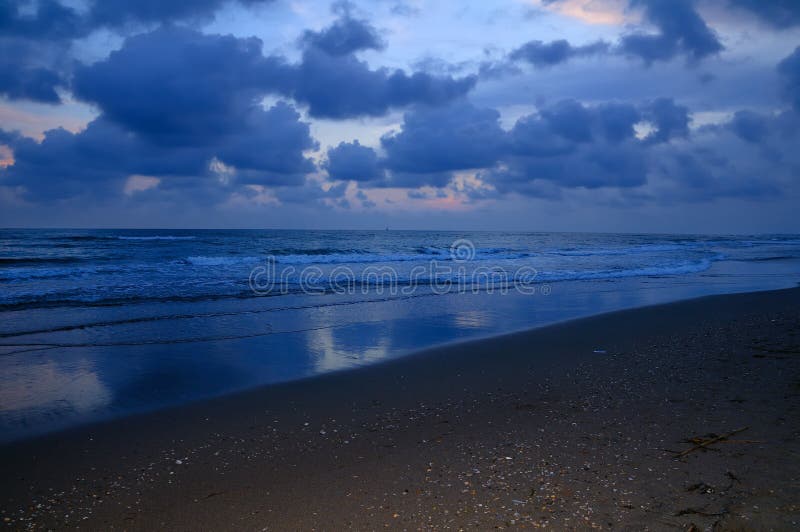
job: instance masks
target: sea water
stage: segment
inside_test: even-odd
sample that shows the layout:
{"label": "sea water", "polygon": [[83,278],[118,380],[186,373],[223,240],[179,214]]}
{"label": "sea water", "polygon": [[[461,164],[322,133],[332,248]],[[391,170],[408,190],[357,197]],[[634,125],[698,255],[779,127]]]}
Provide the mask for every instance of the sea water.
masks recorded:
{"label": "sea water", "polygon": [[0,230],[0,439],[8,440],[79,424],[154,409],[252,387],[293,380],[374,363],[439,344],[504,333],[597,313],[706,295],[795,286],[800,279],[800,235],[725,236],[486,232],[219,230],[8,230]]}

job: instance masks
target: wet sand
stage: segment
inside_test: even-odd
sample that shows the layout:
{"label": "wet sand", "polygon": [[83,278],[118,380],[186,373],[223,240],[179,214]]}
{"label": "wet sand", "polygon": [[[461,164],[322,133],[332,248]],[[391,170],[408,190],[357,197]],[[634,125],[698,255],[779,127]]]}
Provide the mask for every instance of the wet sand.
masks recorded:
{"label": "wet sand", "polygon": [[[486,529],[500,527],[661,529],[786,530],[800,527],[800,289],[712,297],[598,316],[507,336],[439,348],[371,367],[258,390],[77,429],[0,447],[0,510],[6,528],[319,530],[352,529]],[[709,444],[682,456],[677,455],[704,443]],[[714,439],[744,428],[724,440]]]}

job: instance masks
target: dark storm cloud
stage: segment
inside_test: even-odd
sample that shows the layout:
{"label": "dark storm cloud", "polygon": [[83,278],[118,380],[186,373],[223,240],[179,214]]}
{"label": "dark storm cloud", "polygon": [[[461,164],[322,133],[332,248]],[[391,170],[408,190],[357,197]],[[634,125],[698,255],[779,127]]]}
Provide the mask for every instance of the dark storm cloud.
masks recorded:
{"label": "dark storm cloud", "polygon": [[[545,120],[546,110],[520,119],[509,133],[512,152],[500,159],[500,164],[479,173],[480,178],[500,192],[547,198],[559,198],[558,190],[577,187],[590,189],[597,188],[633,189],[647,192],[642,198],[664,203],[675,201],[692,202],[708,201],[717,198],[774,198],[793,180],[800,169],[800,158],[793,147],[800,136],[800,115],[792,110],[776,115],[761,115],[747,111],[737,112],[730,122],[689,130],[690,114],[686,108],[669,99],[661,98],[634,109],[623,107],[614,109],[610,116],[625,117],[622,137],[604,134],[601,116],[608,113],[608,104],[583,108],[584,112],[559,113],[550,111],[550,115],[591,121],[591,140],[585,135],[575,137],[573,129],[553,128],[552,120]],[[641,139],[631,134],[636,114],[654,129],[653,133]],[[576,105],[560,103],[554,106],[563,109]]]}
{"label": "dark storm cloud", "polygon": [[[121,181],[126,177],[124,168],[128,167],[132,174],[142,171],[159,157],[160,149],[149,153],[138,139],[127,134],[123,129],[107,121],[99,119],[90,123],[85,130],[77,135],[61,128],[47,131],[41,143],[30,138],[20,137],[9,144],[14,152],[15,164],[0,172],[3,184],[23,186],[29,191],[28,197],[35,199],[48,199],[71,196],[91,191],[101,195],[110,194],[110,187],[116,186],[121,192]],[[163,162],[170,164],[170,173],[176,172],[185,173],[191,169],[182,166],[187,162],[177,157],[170,157]]]}
{"label": "dark storm cloud", "polygon": [[474,87],[477,81],[476,75],[457,78],[449,76],[435,76],[422,72],[408,74],[402,70],[370,69],[366,62],[359,60],[354,55],[332,56],[313,47],[304,51],[301,63],[296,66],[292,87],[286,93],[297,101],[308,105],[310,116],[337,119],[365,116],[382,116],[391,109],[417,103],[440,105],[464,95]]}
{"label": "dark storm cloud", "polygon": [[[96,0],[88,3],[87,12],[80,12],[55,0],[40,0],[34,3],[34,11],[23,10],[24,3],[14,0],[0,0],[0,94],[10,99],[24,99],[47,103],[61,103],[57,89],[67,89],[73,63],[63,58],[71,41],[85,37],[95,30],[104,27],[113,27],[135,23],[152,24],[175,22],[188,19],[209,19],[227,0],[176,0],[167,2],[160,0],[141,0],[134,2],[126,0]],[[267,0],[243,0],[242,4],[251,4]]]}
{"label": "dark storm cloud", "polygon": [[56,0],[41,0],[36,3],[36,7],[33,13],[24,12],[19,9],[25,5],[18,0],[0,0],[0,33],[6,37],[30,38],[39,40],[58,41],[74,38],[85,34],[88,28],[86,22],[77,11],[60,3]]}
{"label": "dark storm cloud", "polygon": [[644,7],[645,19],[659,30],[658,34],[636,33],[623,36],[619,48],[622,53],[639,57],[649,64],[658,61],[670,60],[679,54],[687,54],[691,60],[698,60],[722,51],[723,47],[716,35],[696,11],[692,0],[630,0],[631,7]]}
{"label": "dark storm cloud", "polygon": [[637,108],[631,104],[611,103],[601,105],[596,108],[597,121],[606,139],[611,142],[620,142],[635,136],[634,125],[641,121],[641,114]]}
{"label": "dark storm cloud", "polygon": [[765,156],[762,147],[756,147],[739,139],[729,138],[721,130],[692,149],[679,149],[674,146],[664,145],[656,150],[650,163],[650,173],[653,180],[658,182],[657,195],[652,199],[661,203],[688,202],[704,202],[722,198],[743,198],[755,200],[779,196],[785,184],[785,180],[794,170],[786,161],[777,162]]}
{"label": "dark storm cloud", "polygon": [[12,100],[25,99],[46,103],[60,103],[60,97],[56,89],[64,88],[68,85],[66,72],[60,58],[63,54],[64,44],[85,34],[87,27],[80,15],[73,9],[63,6],[55,0],[43,0],[39,2],[35,11],[29,14],[20,11],[21,3],[13,0],[0,0],[0,94]]}
{"label": "dark storm cloud", "polygon": [[633,104],[609,103],[588,108],[573,100],[565,100],[543,110],[538,114],[521,117],[515,124],[509,133],[509,140],[512,156],[549,157],[567,154],[577,149],[575,144],[602,141],[615,144],[635,137],[634,125],[642,119],[640,111]]}
{"label": "dark storm cloud", "polygon": [[508,136],[509,150],[512,155],[520,156],[547,157],[568,153],[574,149],[573,143],[555,133],[550,126],[551,122],[545,120],[539,115],[533,114],[522,117],[516,121]]}
{"label": "dark storm cloud", "polygon": [[[280,56],[263,56],[261,40],[206,34],[184,27],[169,25],[127,38],[120,49],[92,65],[75,67],[71,86],[74,96],[97,107],[101,115],[78,134],[61,129],[47,131],[42,142],[3,133],[14,154],[14,164],[0,171],[1,184],[23,186],[29,199],[61,198],[88,192],[101,196],[121,193],[123,181],[133,174],[161,178],[159,189],[177,188],[200,195],[214,188],[256,184],[297,188],[316,167],[303,153],[318,147],[296,110],[283,102],[265,111],[261,101],[268,94],[287,96],[308,107],[309,116],[336,118],[383,115],[393,108],[414,104],[440,105],[463,95],[475,85],[475,77],[458,78],[369,67],[352,53],[378,41],[366,41],[363,34],[348,37],[347,32],[371,31],[363,21],[354,21],[347,12],[327,29],[308,37],[299,63],[290,63]],[[23,59],[31,74],[23,77],[20,67],[7,78],[0,74],[0,92],[54,102],[59,99],[55,89],[65,82],[59,77],[48,77],[45,71],[30,70],[35,63],[19,52],[5,57]],[[353,172],[352,154],[344,146],[329,159],[329,172]],[[409,184],[413,179],[446,182],[443,173],[425,171],[407,175],[398,171],[391,182]],[[371,179],[379,186],[388,183],[379,169],[366,167],[368,172],[350,176],[346,179]],[[177,11],[158,11],[158,15],[183,16],[185,7],[173,6]],[[32,30],[16,28],[20,35]]]}
{"label": "dark storm cloud", "polygon": [[58,90],[68,85],[65,74],[46,61],[40,59],[40,54],[46,53],[40,45],[21,39],[11,39],[0,36],[0,94],[11,100],[18,100],[25,99],[45,103],[58,104],[61,100]]}
{"label": "dark storm cloud", "polygon": [[553,196],[553,189],[548,186],[541,186],[542,181],[549,182],[560,188],[585,188],[592,189],[605,187],[626,188],[640,186],[646,182],[646,154],[638,143],[617,144],[612,150],[602,142],[575,146],[568,152],[550,156],[517,156],[508,158],[502,167],[485,171],[479,174],[484,181],[494,186],[502,193],[516,192],[523,195],[540,196]]}
{"label": "dark storm cloud", "polygon": [[690,123],[689,111],[687,107],[678,105],[670,98],[660,98],[645,106],[643,111],[646,117],[656,128],[645,140],[654,143],[658,143],[667,142],[674,138],[687,137],[689,133],[689,121]]}
{"label": "dark storm cloud", "polygon": [[329,149],[327,153],[328,158],[325,167],[331,179],[336,180],[372,181],[384,178],[384,173],[379,163],[377,154],[372,148],[363,146],[356,140],[351,143],[341,142],[337,147]]}
{"label": "dark storm cloud", "polygon": [[[648,183],[648,176],[654,173],[675,184],[693,189],[707,183],[706,198],[722,195],[730,197],[759,189],[759,183],[749,183],[743,169],[720,164],[731,154],[746,151],[736,128],[756,128],[754,124],[743,124],[744,114],[727,126],[704,130],[704,146],[696,148],[683,140],[689,139],[691,116],[688,109],[668,98],[661,98],[639,105],[617,102],[588,106],[574,100],[561,101],[521,118],[507,131],[500,127],[498,113],[491,109],[479,108],[464,100],[439,108],[418,107],[405,114],[401,130],[383,137],[381,143],[386,155],[382,160],[369,148],[359,146],[369,157],[371,168],[380,167],[389,171],[386,179],[363,183],[369,186],[418,187],[424,185],[443,187],[448,185],[455,171],[477,169],[478,178],[495,189],[490,195],[484,187],[465,192],[470,198],[479,199],[510,193],[554,199],[565,189],[637,189]],[[660,169],[666,168],[664,161],[669,161],[669,169],[686,168],[686,176],[674,176]],[[648,125],[651,131],[648,135],[636,135],[636,124]],[[771,150],[762,150],[751,157],[767,157]],[[761,189],[765,193],[775,185],[765,183]],[[754,140],[757,131],[749,131]]]}
{"label": "dark storm cloud", "polygon": [[338,19],[329,27],[319,32],[307,30],[301,40],[304,45],[317,48],[331,55],[340,56],[367,49],[382,50],[385,44],[375,28],[366,21],[353,18],[348,14]]}
{"label": "dark storm cloud", "polygon": [[[531,180],[548,181],[559,187],[633,187],[643,184],[646,175],[645,152],[649,144],[635,139],[633,126],[645,117],[644,112],[629,104],[613,103],[587,107],[573,100],[566,100],[542,109],[539,113],[522,117],[509,132],[501,128],[497,110],[476,107],[467,101],[459,101],[444,107],[419,106],[405,114],[401,130],[384,136],[380,141],[386,156],[381,160],[371,148],[345,143],[329,152],[329,174],[332,179],[354,179],[356,174],[380,175],[379,168],[388,170],[387,178],[365,180],[364,186],[413,188],[425,185],[436,187],[447,186],[456,170],[484,169],[480,174],[501,192],[534,193],[553,197],[553,186],[530,185]],[[348,173],[339,169],[360,166],[365,170]]]}
{"label": "dark storm cloud", "polygon": [[[140,23],[148,24],[157,23],[167,23],[188,20],[197,20],[210,19],[223,6],[227,3],[233,3],[229,0],[139,0],[134,1],[126,0],[95,0],[90,7],[88,19],[95,26],[119,26]],[[270,2],[274,0],[239,0],[239,4],[248,5]]]}
{"label": "dark storm cloud", "polygon": [[634,187],[643,184],[646,178],[645,154],[643,144],[634,138],[634,125],[641,120],[641,113],[631,104],[613,103],[590,107],[573,100],[565,100],[543,109],[539,113],[521,117],[509,132],[510,152],[504,157],[499,168],[485,171],[480,176],[502,193],[515,192],[525,195],[541,197],[556,197],[552,184],[565,188]]}
{"label": "dark storm cloud", "polygon": [[567,41],[562,39],[547,43],[537,40],[526,43],[512,52],[509,57],[513,60],[523,60],[537,67],[544,67],[556,65],[577,57],[591,56],[606,53],[610,47],[608,43],[600,41],[591,44],[580,46],[573,46]]}
{"label": "dark storm cloud", "polygon": [[[169,25],[151,32],[128,38],[121,49],[92,66],[76,68],[73,90],[78,98],[97,104],[109,117],[141,133],[160,135],[163,142],[194,142],[200,135],[212,140],[214,131],[239,120],[255,98],[271,93],[290,97],[307,106],[311,116],[337,119],[384,115],[391,109],[418,103],[438,105],[464,95],[476,85],[477,76],[456,77],[382,68],[372,69],[353,54],[361,49],[382,49],[383,43],[373,27],[344,10],[332,25],[318,32],[307,32],[301,40],[305,48],[300,63],[290,64],[280,56],[263,57],[261,40],[202,34],[192,30]],[[52,0],[45,0],[34,15],[19,15],[16,5],[1,0],[0,25],[5,31],[0,40],[0,68],[0,93],[10,98],[59,103],[58,89],[67,87],[73,63],[56,65],[46,58],[64,45],[53,45],[53,40],[83,37],[93,28],[130,22],[165,23],[213,14],[224,2],[217,0],[194,2],[125,2],[117,0],[92,4],[88,20]]]}
{"label": "dark storm cloud", "polygon": [[[102,114],[83,131],[75,134],[61,129],[47,132],[41,144],[27,138],[11,142],[15,163],[3,171],[3,183],[25,186],[31,198],[53,198],[73,195],[87,190],[100,195],[122,192],[121,181],[134,174],[167,178],[164,187],[182,186],[193,193],[221,185],[262,184],[287,186],[303,184],[305,174],[314,170],[314,164],[302,154],[317,146],[295,108],[281,102],[266,111],[260,104],[267,87],[278,87],[292,77],[292,70],[279,59],[263,57],[260,40],[203,34],[186,28],[167,27],[126,39],[123,47],[102,61],[75,70],[73,89],[76,97],[95,104]],[[209,167],[216,160],[220,176]]]}
{"label": "dark storm cloud", "polygon": [[[657,29],[657,33],[643,32],[636,32],[623,35],[618,43],[614,45],[601,41],[581,46],[575,46],[565,40],[558,40],[548,43],[536,40],[528,42],[515,50],[508,56],[511,61],[525,60],[537,67],[553,66],[577,57],[608,54],[621,54],[641,59],[648,65],[658,61],[668,61],[680,55],[685,55],[693,62],[721,52],[724,48],[714,31],[709,27],[695,9],[695,0],[629,0],[629,7],[636,9],[643,9],[645,21]],[[564,0],[549,0],[545,3],[557,3]],[[746,4],[748,0],[741,0]]]}
{"label": "dark storm cloud", "polygon": [[800,24],[800,3],[796,0],[730,0],[730,4],[736,7],[748,10],[756,15],[762,20],[775,27],[780,28],[788,28]]}
{"label": "dark storm cloud", "polygon": [[172,23],[190,20],[210,20],[216,12],[226,4],[238,3],[245,6],[269,3],[275,0],[123,0],[89,0],[85,12],[81,12],[56,0],[37,0],[33,14],[19,8],[26,4],[18,0],[0,0],[0,30],[5,35],[52,41],[71,39],[84,36],[93,30],[103,27],[115,27],[132,24],[149,24]]}
{"label": "dark storm cloud", "polygon": [[[349,208],[346,191],[359,187],[456,187],[473,200],[501,197],[505,193],[556,199],[569,188],[639,191],[656,180],[676,186],[674,194],[703,200],[719,196],[758,197],[779,190],[770,179],[796,175],[798,165],[788,139],[800,135],[800,48],[778,65],[784,96],[794,109],[780,114],[737,111],[729,123],[690,130],[690,110],[667,97],[641,103],[613,102],[589,105],[570,99],[543,106],[504,130],[497,110],[473,105],[464,97],[476,86],[477,76],[458,77],[465,67],[394,69],[371,66],[357,54],[366,50],[381,50],[386,46],[376,28],[344,7],[331,25],[319,31],[306,31],[295,43],[300,47],[297,61],[263,53],[260,39],[204,34],[179,23],[209,20],[224,0],[189,2],[89,2],[87,14],[46,0],[32,13],[18,11],[15,3],[0,0],[0,94],[56,104],[66,91],[96,107],[100,115],[82,131],[50,130],[41,142],[0,129],[0,143],[12,148],[14,164],[0,170],[0,184],[24,187],[27,199],[54,199],[89,194],[99,198],[120,194],[130,175],[153,176],[161,180],[157,189],[137,193],[139,198],[187,196],[205,202],[221,201],[230,196],[263,198],[262,184],[282,202]],[[720,52],[723,46],[689,0],[632,0],[631,5],[641,9],[654,32],[626,34],[615,45],[599,42],[576,47],[564,40],[551,42],[529,41],[498,62],[472,62],[465,68],[479,67],[485,79],[529,64],[540,69],[588,56],[626,54],[650,63],[681,57],[696,61]],[[401,127],[381,138],[379,151],[353,140],[328,149],[323,168],[331,181],[318,184],[313,162],[304,154],[319,147],[295,107],[285,102],[263,108],[265,95],[289,98],[311,117],[337,119],[381,116],[398,109],[406,109]],[[102,26],[120,33],[150,30],[126,39],[120,49],[92,65],[77,66],[64,54],[71,42]],[[774,10],[746,0],[730,0],[768,21],[791,4],[774,3]],[[474,170],[486,185],[453,183],[454,173]],[[424,194],[410,189],[409,199],[440,198],[442,190]],[[356,206],[374,206],[361,189],[355,189]],[[586,101],[603,100],[603,95],[588,95]]]}
{"label": "dark storm cloud", "polygon": [[541,115],[549,125],[549,129],[557,135],[565,139],[576,143],[585,142],[590,142],[592,139],[592,133],[591,114],[583,105],[576,101],[572,100],[565,100],[558,103],[551,107],[542,110]]}
{"label": "dark storm cloud", "polygon": [[505,132],[499,124],[500,115],[496,110],[479,108],[465,101],[459,101],[445,107],[421,106],[405,114],[402,131],[382,136],[381,144],[386,152],[386,166],[393,171],[424,174],[485,167],[493,164],[505,147]]}
{"label": "dark storm cloud", "polygon": [[30,199],[51,199],[87,193],[99,195],[120,195],[123,181],[130,175],[144,175],[165,178],[169,186],[217,187],[222,182],[209,166],[215,158],[231,168],[231,184],[302,185],[304,174],[313,170],[313,165],[302,153],[315,146],[307,124],[300,122],[298,113],[286,104],[281,103],[268,110],[254,108],[237,130],[217,140],[213,145],[200,143],[171,146],[151,141],[102,116],[90,123],[84,131],[74,133],[61,129],[47,131],[41,143],[26,137],[14,136],[7,141],[14,154],[14,164],[0,171],[1,184],[24,186]]}
{"label": "dark storm cloud", "polygon": [[769,121],[766,117],[751,111],[743,110],[735,113],[733,118],[730,123],[731,130],[741,139],[751,143],[760,143],[769,132]]}
{"label": "dark storm cloud", "polygon": [[781,77],[783,95],[794,107],[797,112],[800,112],[800,47],[797,47],[793,53],[781,61],[778,66],[778,71]]}
{"label": "dark storm cloud", "polygon": [[261,55],[261,40],[202,34],[189,29],[169,27],[129,38],[121,50],[114,52],[104,61],[77,70],[73,90],[78,97],[97,104],[110,117],[136,130],[180,141],[182,136],[212,136],[216,130],[224,131],[229,122],[238,120],[254,101],[268,93],[282,94],[308,106],[311,117],[342,118],[383,115],[391,109],[415,103],[440,104],[461,96],[474,86],[476,78],[435,77],[425,73],[406,74],[403,70],[370,69],[368,65],[351,54],[333,56],[314,47],[306,49],[299,64],[289,64],[282,57]]}
{"label": "dark storm cloud", "polygon": [[243,122],[234,131],[208,150],[227,164],[232,165],[238,169],[249,170],[247,181],[256,183],[269,184],[279,180],[284,184],[298,181],[298,176],[315,170],[315,166],[303,153],[308,150],[316,149],[319,145],[311,138],[309,125],[301,120],[299,113],[291,106],[282,102],[267,110],[257,107],[247,114]]}
{"label": "dark storm cloud", "polygon": [[290,75],[286,66],[265,58],[261,52],[261,41],[257,39],[241,39],[231,36],[205,35],[193,30],[171,27],[128,38],[121,49],[111,53],[107,59],[76,71],[73,86],[75,96],[98,106],[105,116],[135,132],[158,141],[173,144],[208,144],[229,133],[243,122],[263,95],[263,86],[276,79],[285,79]]}

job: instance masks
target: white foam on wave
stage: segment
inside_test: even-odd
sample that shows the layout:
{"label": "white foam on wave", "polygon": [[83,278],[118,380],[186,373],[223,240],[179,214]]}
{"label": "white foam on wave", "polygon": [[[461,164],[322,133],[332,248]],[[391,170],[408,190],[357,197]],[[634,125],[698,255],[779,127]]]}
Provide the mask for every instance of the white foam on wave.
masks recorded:
{"label": "white foam on wave", "polygon": [[637,277],[667,276],[699,273],[710,269],[714,261],[724,260],[721,255],[716,257],[687,262],[616,270],[559,271],[545,272],[540,272],[536,279],[543,281],[593,280],[611,279]]}
{"label": "white foam on wave", "polygon": [[686,244],[665,244],[643,245],[630,247],[612,248],[578,249],[558,249],[545,251],[543,254],[572,257],[609,256],[618,256],[634,254],[659,253],[677,251],[697,251],[700,246],[696,243],[690,243]]}
{"label": "white foam on wave", "polygon": [[[532,281],[536,283],[549,282],[613,279],[637,277],[661,277],[683,275],[703,272],[710,269],[714,261],[725,260],[721,254],[712,257],[694,261],[676,262],[660,265],[615,269],[579,270],[557,270],[539,271]],[[424,285],[443,282],[488,284],[514,281],[515,268],[511,268],[506,271],[495,271],[491,274],[482,271],[473,275],[473,270],[438,272],[434,275],[414,275],[413,280],[407,272],[396,271],[395,275],[387,277],[374,277],[362,278],[360,269],[354,272],[355,276],[354,280],[361,284],[379,284],[396,283],[401,286],[413,283]],[[312,285],[324,285],[331,282],[343,283],[347,280],[347,276],[335,275],[331,271],[331,276],[325,275],[315,283],[310,283],[307,279],[302,282]],[[296,285],[300,283],[299,275],[291,275],[283,280],[290,285]]]}
{"label": "white foam on wave", "polygon": [[[295,254],[275,256],[275,262],[281,264],[309,265],[338,264],[389,263],[408,262],[423,262],[432,260],[447,261],[453,260],[450,250],[429,247],[420,252],[411,254],[405,253],[335,253],[324,255],[301,255]],[[524,258],[532,255],[528,252],[522,252],[500,248],[476,249],[475,255],[471,260],[477,261],[484,260],[510,260]]]}

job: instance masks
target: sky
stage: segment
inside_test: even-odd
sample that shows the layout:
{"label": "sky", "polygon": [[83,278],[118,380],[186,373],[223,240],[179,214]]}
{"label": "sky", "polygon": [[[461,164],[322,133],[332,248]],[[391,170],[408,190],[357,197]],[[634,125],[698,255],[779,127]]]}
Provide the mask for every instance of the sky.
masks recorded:
{"label": "sky", "polygon": [[800,3],[795,0],[502,0],[496,1],[400,0],[344,1],[271,0],[0,0],[0,227],[320,228],[728,233],[800,233]]}

